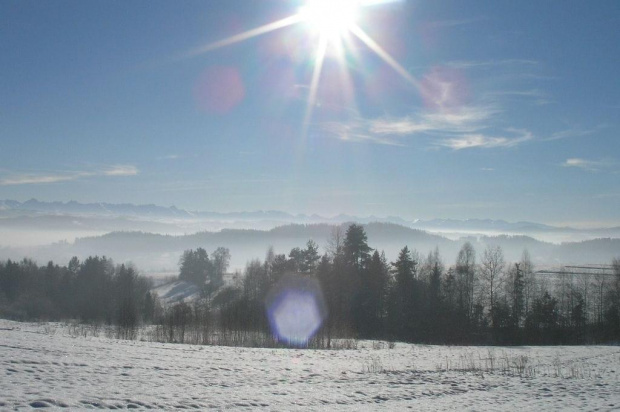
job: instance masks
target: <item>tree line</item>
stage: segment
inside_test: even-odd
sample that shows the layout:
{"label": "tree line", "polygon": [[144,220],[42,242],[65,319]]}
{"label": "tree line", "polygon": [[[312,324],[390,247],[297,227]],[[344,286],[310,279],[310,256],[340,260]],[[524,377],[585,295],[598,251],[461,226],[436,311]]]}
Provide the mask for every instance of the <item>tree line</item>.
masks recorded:
{"label": "tree line", "polygon": [[181,257],[179,278],[197,285],[202,293],[195,301],[161,306],[146,277],[138,275],[133,267],[114,266],[108,258],[90,257],[83,262],[73,258],[65,268],[52,264],[39,268],[30,260],[0,262],[0,314],[11,317],[56,319],[69,317],[89,322],[99,321],[116,325],[130,337],[138,324],[154,324],[156,340],[180,342],[276,345],[279,339],[272,331],[266,304],[273,289],[291,275],[320,284],[326,315],[319,330],[306,344],[317,347],[331,347],[337,338],[375,339],[447,344],[571,344],[620,341],[620,261],[616,259],[611,263],[612,276],[591,276],[564,274],[552,279],[537,274],[526,249],[519,262],[506,263],[500,246],[488,246],[479,254],[468,241],[461,247],[453,264],[447,265],[437,248],[424,257],[406,245],[401,249],[396,260],[390,263],[383,253],[370,247],[363,225],[352,224],[346,230],[335,228],[322,255],[316,242],[310,241],[302,248],[293,248],[288,254],[277,254],[270,247],[264,260],[252,260],[229,280],[224,280],[231,255],[227,248],[218,248],[210,255],[202,248],[185,251]]}
{"label": "tree line", "polygon": [[151,322],[158,316],[157,297],[151,293],[152,283],[147,277],[139,275],[133,266],[115,265],[110,258],[94,256],[81,261],[74,256],[65,267],[50,262],[45,266],[40,267],[31,259],[24,259],[20,262],[8,260],[0,263],[0,316],[7,318],[21,320],[62,320],[73,319],[88,323],[104,323],[117,326],[119,336],[127,338],[134,336],[137,324]]}

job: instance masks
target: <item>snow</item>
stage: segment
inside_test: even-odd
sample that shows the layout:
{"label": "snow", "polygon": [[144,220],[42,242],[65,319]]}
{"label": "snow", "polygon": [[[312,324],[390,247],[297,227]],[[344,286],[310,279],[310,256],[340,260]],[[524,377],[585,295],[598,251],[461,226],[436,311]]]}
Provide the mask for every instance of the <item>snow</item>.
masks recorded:
{"label": "snow", "polygon": [[167,305],[177,303],[182,301],[191,302],[199,298],[200,294],[200,290],[197,286],[190,282],[182,281],[174,281],[159,286],[151,290],[157,294],[163,304]]}
{"label": "snow", "polygon": [[423,410],[620,410],[620,346],[506,347],[453,347],[397,343],[392,350],[387,343],[362,341],[355,350],[334,350],[269,349],[187,345],[118,340],[79,332],[81,328],[52,324],[19,323],[0,319],[0,409],[26,409],[44,407],[66,407],[72,409],[117,408],[275,410]]}

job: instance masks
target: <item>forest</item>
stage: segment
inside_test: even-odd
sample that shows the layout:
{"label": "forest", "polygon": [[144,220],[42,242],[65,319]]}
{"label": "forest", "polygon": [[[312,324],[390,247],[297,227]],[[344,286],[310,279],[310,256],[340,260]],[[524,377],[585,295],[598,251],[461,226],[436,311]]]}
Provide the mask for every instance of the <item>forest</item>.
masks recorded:
{"label": "forest", "polygon": [[[506,262],[501,246],[488,246],[480,253],[468,242],[463,244],[453,263],[447,265],[438,248],[423,257],[414,249],[404,245],[395,261],[389,262],[381,251],[371,248],[363,225],[352,224],[345,228],[334,228],[324,254],[312,239],[302,247],[294,247],[288,254],[277,254],[269,247],[264,260],[250,260],[243,271],[227,273],[231,256],[227,248],[221,246],[210,254],[203,248],[186,250],[180,258],[178,280],[194,284],[200,289],[200,298],[166,304],[154,293],[152,280],[130,265],[115,265],[111,258],[92,256],[81,261],[74,256],[65,267],[51,262],[42,267],[29,259],[0,261],[0,317],[18,320],[73,321],[112,328],[118,338],[135,339],[140,328],[148,328],[150,339],[167,342],[256,346],[297,346],[317,348],[334,348],[359,339],[413,342],[417,343],[514,345],[533,344],[584,344],[616,342],[620,340],[620,259],[600,265],[601,270],[574,272],[571,268],[543,274],[535,268],[526,249],[519,262]],[[294,332],[282,331],[281,311],[287,312],[285,321],[294,323],[315,322],[304,331],[298,327]],[[296,297],[291,306],[284,303],[291,295]]]}

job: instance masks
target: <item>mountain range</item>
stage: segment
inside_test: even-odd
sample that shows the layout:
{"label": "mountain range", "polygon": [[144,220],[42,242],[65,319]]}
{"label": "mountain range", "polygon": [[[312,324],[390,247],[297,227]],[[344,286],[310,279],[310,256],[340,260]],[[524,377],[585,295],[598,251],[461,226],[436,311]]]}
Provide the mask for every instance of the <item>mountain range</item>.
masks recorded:
{"label": "mountain range", "polygon": [[[27,216],[72,216],[76,218],[96,217],[124,219],[128,222],[132,220],[150,220],[176,222],[187,220],[194,221],[251,222],[296,223],[339,223],[352,222],[365,223],[378,222],[393,223],[416,229],[436,231],[486,231],[502,233],[551,232],[578,232],[583,231],[598,232],[602,235],[608,235],[612,232],[620,232],[620,227],[581,229],[554,226],[527,221],[509,222],[504,220],[478,219],[457,220],[453,219],[407,220],[397,216],[380,217],[376,216],[357,216],[344,214],[328,217],[315,214],[293,214],[282,211],[272,210],[265,211],[227,212],[193,211],[181,209],[174,206],[167,207],[150,204],[138,205],[126,203],[80,203],[75,201],[61,202],[47,202],[32,199],[22,202],[11,200],[0,200],[0,218],[5,219],[0,222],[3,226],[12,223],[11,219]],[[171,227],[163,229],[174,229]]]}

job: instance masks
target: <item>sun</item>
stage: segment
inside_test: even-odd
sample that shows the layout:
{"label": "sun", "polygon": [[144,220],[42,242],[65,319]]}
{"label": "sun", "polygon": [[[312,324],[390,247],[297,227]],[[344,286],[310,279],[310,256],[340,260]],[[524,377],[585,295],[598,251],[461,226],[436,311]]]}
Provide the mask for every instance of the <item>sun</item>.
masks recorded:
{"label": "sun", "polygon": [[[301,136],[305,139],[313,114],[313,109],[317,102],[317,95],[323,64],[326,56],[334,57],[338,60],[343,73],[344,83],[352,87],[348,77],[346,57],[347,51],[351,50],[351,40],[357,39],[378,56],[404,79],[414,87],[420,90],[421,86],[418,80],[413,76],[391,55],[359,26],[358,20],[365,20],[362,16],[362,10],[373,6],[402,1],[403,0],[298,0],[303,2],[303,6],[295,13],[288,16],[194,49],[184,54],[183,57],[192,57],[241,42],[262,35],[291,26],[300,24],[305,26],[303,32],[316,40],[316,46],[312,61],[312,73],[308,90],[309,90],[302,128]],[[348,95],[353,96],[352,89]]]}
{"label": "sun", "polygon": [[355,24],[358,16],[360,5],[359,0],[308,0],[304,6],[300,9],[299,14],[301,20],[307,24],[319,37],[328,42],[338,42]]}

